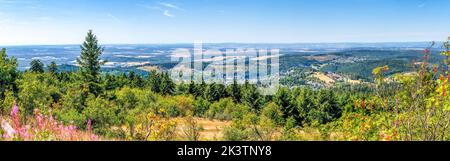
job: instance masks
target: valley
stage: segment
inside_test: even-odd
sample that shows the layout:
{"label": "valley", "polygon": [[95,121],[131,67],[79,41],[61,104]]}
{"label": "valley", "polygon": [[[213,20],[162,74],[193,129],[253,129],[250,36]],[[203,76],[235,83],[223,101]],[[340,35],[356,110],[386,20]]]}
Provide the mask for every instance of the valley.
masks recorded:
{"label": "valley", "polygon": [[[347,43],[335,44],[325,44],[209,44],[205,45],[205,50],[212,49],[217,49],[224,52],[229,47],[236,49],[242,47],[252,47],[256,49],[273,48],[280,49],[280,79],[283,86],[302,86],[325,87],[337,83],[350,83],[371,82],[372,79],[371,70],[377,66],[384,64],[390,65],[392,70],[389,74],[408,72],[412,70],[411,62],[415,60],[420,60],[422,50],[428,43],[390,43],[372,44],[368,43],[354,44]],[[102,70],[107,73],[133,72],[144,75],[148,72],[155,70],[160,71],[167,71],[176,66],[179,62],[170,60],[172,56],[179,56],[179,50],[193,51],[193,47],[186,44],[172,44],[170,45],[106,45],[104,55],[100,58],[108,61],[102,66]],[[39,59],[45,64],[52,62],[57,62],[61,71],[70,71],[78,69],[75,61],[79,49],[74,46],[14,46],[8,48],[11,55],[17,58],[19,64],[18,69],[23,71],[29,69],[29,63],[33,60]],[[202,60],[211,64],[227,59],[219,59]],[[271,59],[268,57],[263,59],[259,58],[258,60]],[[436,56],[435,60],[439,60],[439,55]]]}

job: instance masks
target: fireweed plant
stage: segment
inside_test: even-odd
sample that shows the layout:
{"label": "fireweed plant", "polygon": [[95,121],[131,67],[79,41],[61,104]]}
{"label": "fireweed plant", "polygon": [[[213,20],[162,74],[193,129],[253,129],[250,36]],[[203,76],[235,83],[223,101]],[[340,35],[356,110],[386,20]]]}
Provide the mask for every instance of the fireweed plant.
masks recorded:
{"label": "fireweed plant", "polygon": [[13,105],[9,118],[1,118],[1,135],[0,140],[13,141],[94,141],[99,140],[98,136],[92,133],[91,122],[89,119],[87,122],[87,131],[79,131],[75,125],[65,125],[61,122],[54,119],[52,115],[48,116],[42,115],[38,109],[34,110],[34,117],[26,120],[27,124],[23,124],[18,105]]}

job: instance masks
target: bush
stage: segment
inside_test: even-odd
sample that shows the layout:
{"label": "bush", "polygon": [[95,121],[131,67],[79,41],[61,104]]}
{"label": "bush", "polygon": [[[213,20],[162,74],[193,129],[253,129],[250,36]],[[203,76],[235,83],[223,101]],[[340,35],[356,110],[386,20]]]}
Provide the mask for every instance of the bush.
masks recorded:
{"label": "bush", "polygon": [[80,86],[75,83],[73,84],[67,84],[68,87],[65,88],[67,88],[65,94],[63,94],[61,102],[61,106],[66,109],[74,109],[81,113],[83,111],[84,107],[84,103],[86,99],[84,95],[84,92],[82,88],[80,88]]}
{"label": "bush", "polygon": [[169,99],[173,99],[176,103],[177,101],[177,108],[180,112],[181,117],[182,116],[185,116],[189,114],[192,114],[194,109],[194,98],[192,96],[188,96],[181,95],[177,96],[174,96]]}
{"label": "bush", "polygon": [[196,101],[195,99],[194,106],[193,115],[196,116],[204,116],[209,109],[211,104],[210,102],[205,99],[201,97],[199,97]]}
{"label": "bush", "polygon": [[249,106],[242,104],[236,104],[236,105],[231,111],[231,112],[233,119],[243,119],[245,115],[249,114],[248,113],[252,112],[252,110]]}
{"label": "bush", "polygon": [[117,91],[116,92],[116,98],[117,104],[119,109],[124,110],[128,110],[133,109],[137,107],[139,102],[140,101],[138,97],[143,95],[143,94],[142,90],[138,89],[131,88],[126,86],[126,87],[123,88]]}
{"label": "bush", "polygon": [[272,120],[268,118],[263,116],[259,116],[252,112],[248,112],[241,118],[237,118],[233,119],[231,126],[224,129],[224,139],[231,141],[242,141],[246,140],[255,141],[268,141],[277,140],[276,135],[277,128],[275,124]]}
{"label": "bush", "polygon": [[288,141],[293,141],[298,140],[298,138],[296,134],[296,122],[295,118],[291,116],[286,121],[285,125],[284,125],[282,133],[281,140]]}
{"label": "bush", "polygon": [[57,88],[54,86],[54,82],[50,76],[43,74],[39,74],[27,72],[23,76],[23,78],[18,81],[20,91],[18,95],[18,103],[24,110],[27,115],[32,115],[35,108],[39,109],[42,111],[46,112],[51,105],[54,101],[52,95],[59,93]]}
{"label": "bush", "polygon": [[171,141],[176,139],[177,135],[176,130],[177,130],[177,126],[176,122],[166,117],[161,117],[153,113],[144,114],[146,113],[143,113],[135,115],[129,117],[134,117],[135,123],[135,127],[131,128],[132,127],[126,127],[130,130],[134,130],[132,132],[128,133],[127,138],[129,140],[153,141]]}
{"label": "bush", "polygon": [[212,104],[206,114],[206,118],[207,117],[211,119],[228,120],[230,120],[234,117],[232,115],[236,106],[236,105],[232,99],[228,98],[226,98],[219,100],[219,101]]}
{"label": "bush", "polygon": [[6,91],[5,93],[5,97],[2,101],[0,98],[0,115],[3,115],[9,113],[7,112],[11,110],[10,108],[14,105],[14,99],[15,99],[12,91]]}
{"label": "bush", "polygon": [[247,132],[246,127],[240,119],[236,119],[235,121],[234,119],[231,125],[232,126],[226,127],[224,128],[223,135],[223,139],[227,141],[244,141],[248,139],[249,137],[248,130]]}
{"label": "bush", "polygon": [[138,99],[139,101],[137,106],[142,109],[148,109],[155,113],[157,113],[158,108],[157,107],[156,102],[160,99],[157,94],[156,94],[149,89],[143,89],[142,93],[139,96],[138,94]]}
{"label": "bush", "polygon": [[72,109],[68,109],[54,110],[53,113],[57,119],[61,121],[65,124],[72,124],[80,128],[86,129],[87,118],[84,114],[80,113],[75,109],[71,108]]}
{"label": "bush", "polygon": [[279,106],[274,103],[269,103],[269,104],[265,106],[262,110],[261,115],[263,117],[265,117],[273,121],[276,125],[281,126],[284,124],[283,112]]}
{"label": "bush", "polygon": [[88,119],[92,121],[92,126],[95,133],[101,134],[105,134],[109,131],[111,126],[120,123],[120,121],[117,115],[116,110],[118,110],[113,107],[117,107],[109,101],[100,97],[96,97],[92,95],[91,94],[88,98],[86,103],[86,107],[83,112],[86,116]]}
{"label": "bush", "polygon": [[170,96],[168,96],[161,99],[158,102],[160,106],[159,113],[160,114],[164,116],[171,117],[177,117],[182,115],[182,112],[178,105],[178,102],[175,100],[170,98]]}
{"label": "bush", "polygon": [[189,116],[184,120],[185,124],[185,127],[183,129],[183,133],[185,137],[188,141],[199,141],[200,137],[200,132],[202,129],[203,128],[199,126],[198,123],[193,117]]}

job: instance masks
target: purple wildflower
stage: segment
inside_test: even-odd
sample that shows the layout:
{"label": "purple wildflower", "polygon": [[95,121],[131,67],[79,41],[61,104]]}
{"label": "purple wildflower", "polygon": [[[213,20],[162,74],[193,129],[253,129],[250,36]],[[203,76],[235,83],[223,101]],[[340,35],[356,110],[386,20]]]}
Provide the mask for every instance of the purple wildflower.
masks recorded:
{"label": "purple wildflower", "polygon": [[90,118],[87,123],[87,130],[90,132],[92,129],[92,122]]}
{"label": "purple wildflower", "polygon": [[13,117],[17,116],[17,115],[19,111],[19,107],[15,104],[14,105],[11,112],[11,117]]}

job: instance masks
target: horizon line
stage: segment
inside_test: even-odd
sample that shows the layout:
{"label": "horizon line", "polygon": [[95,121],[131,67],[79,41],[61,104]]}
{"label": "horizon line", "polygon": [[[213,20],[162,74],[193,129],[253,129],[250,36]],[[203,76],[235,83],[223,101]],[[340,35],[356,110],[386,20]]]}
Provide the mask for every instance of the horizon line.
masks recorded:
{"label": "horizon line", "polygon": [[[261,44],[278,45],[299,44],[353,44],[370,44],[391,43],[422,43],[441,42],[445,42],[443,41],[347,41],[344,41],[340,42],[204,42],[201,44],[250,44],[257,45]],[[181,45],[194,44],[197,42],[186,43],[188,42],[175,42],[171,43],[103,43],[105,44],[99,43],[99,44],[103,46],[114,45]],[[56,44],[18,44],[0,45],[0,47],[7,47],[28,46],[77,46],[82,44],[83,43],[75,44],[69,43],[65,44],[63,43],[59,44],[55,43]]]}

